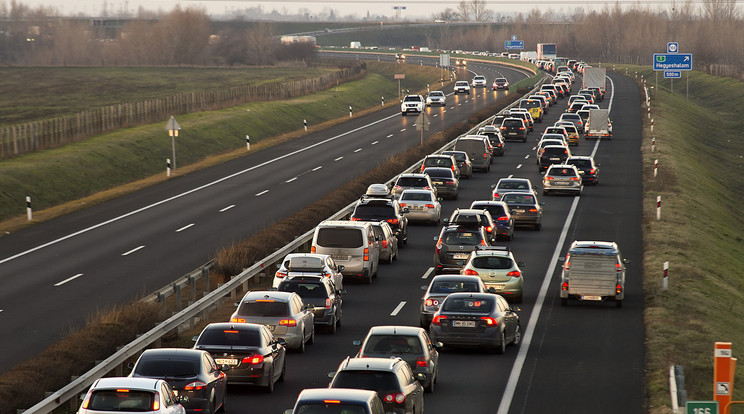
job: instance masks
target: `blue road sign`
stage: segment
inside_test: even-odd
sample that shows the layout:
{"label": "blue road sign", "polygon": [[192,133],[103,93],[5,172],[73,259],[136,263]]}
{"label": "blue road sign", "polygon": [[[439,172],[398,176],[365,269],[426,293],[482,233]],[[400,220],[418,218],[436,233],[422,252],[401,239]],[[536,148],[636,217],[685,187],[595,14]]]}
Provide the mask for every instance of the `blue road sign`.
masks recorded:
{"label": "blue road sign", "polygon": [[678,53],[679,51],[678,42],[668,42],[667,45],[667,53]]}
{"label": "blue road sign", "polygon": [[664,78],[673,78],[671,79],[677,78],[681,78],[681,71],[671,70],[665,70],[664,73]]}
{"label": "blue road sign", "polygon": [[511,40],[513,41],[517,41],[518,39],[517,35],[511,35]]}
{"label": "blue road sign", "polygon": [[662,71],[671,70],[675,71],[686,70],[692,70],[692,63],[693,61],[691,53],[674,53],[670,54],[656,53],[653,56],[653,69],[656,71]]}
{"label": "blue road sign", "polygon": [[516,41],[505,41],[505,49],[524,49],[524,41],[520,40]]}

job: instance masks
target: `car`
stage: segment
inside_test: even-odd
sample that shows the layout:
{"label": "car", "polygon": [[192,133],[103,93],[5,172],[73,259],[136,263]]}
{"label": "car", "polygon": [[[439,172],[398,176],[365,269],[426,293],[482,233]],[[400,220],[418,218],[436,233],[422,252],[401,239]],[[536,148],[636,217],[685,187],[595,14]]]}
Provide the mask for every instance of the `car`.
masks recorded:
{"label": "car", "polygon": [[448,347],[475,347],[493,349],[496,353],[503,354],[506,350],[507,344],[518,345],[521,341],[522,332],[519,317],[515,310],[510,306],[502,296],[490,293],[453,293],[446,297],[440,308],[433,317],[430,331],[432,339],[442,343]]}
{"label": "car", "polygon": [[581,130],[582,133],[586,134],[588,126],[588,120],[590,113],[589,109],[585,107],[589,105],[584,105],[584,107],[576,112],[580,117],[583,124],[583,126]]}
{"label": "car", "polygon": [[543,178],[543,195],[547,195],[551,193],[559,192],[570,193],[576,195],[581,195],[583,188],[581,175],[578,170],[574,165],[566,164],[552,164],[546,171]]}
{"label": "car", "polygon": [[545,132],[541,137],[539,142],[551,140],[555,140],[561,142],[561,145],[568,146],[568,140],[565,134],[559,133],[549,133]]}
{"label": "car", "polygon": [[426,101],[427,106],[439,105],[444,106],[446,105],[446,95],[441,91],[432,91],[427,94]]}
{"label": "car", "polygon": [[396,200],[389,198],[370,198],[363,196],[357,203],[350,217],[350,221],[371,221],[378,222],[383,220],[388,222],[398,238],[398,247],[401,248],[407,243],[408,239],[407,219],[404,215],[405,209],[400,207]]}
{"label": "car", "polygon": [[536,147],[536,164],[540,166],[540,157],[542,154],[545,147],[551,145],[563,146],[567,146],[566,141],[562,138],[555,137],[551,139],[541,139],[538,143]]}
{"label": "car", "polygon": [[382,221],[378,222],[371,222],[374,232],[376,238],[379,242],[380,258],[378,259],[382,262],[390,264],[397,259],[399,250],[396,236],[394,231],[386,221]]}
{"label": "car", "polygon": [[286,356],[285,341],[280,338],[275,338],[269,328],[263,324],[243,323],[228,323],[222,322],[208,324],[195,339],[194,349],[209,352],[219,366],[228,366],[227,379],[228,383],[245,384],[260,386],[270,393],[274,391],[275,383],[283,381],[286,373]]}
{"label": "car", "polygon": [[342,295],[346,290],[337,290],[331,281],[326,278],[320,278],[316,276],[306,276],[302,277],[296,277],[282,281],[277,289],[280,292],[292,292],[297,293],[305,304],[313,306],[314,320],[314,324],[322,327],[326,327],[329,333],[335,334],[337,329],[341,324],[343,313],[343,302]]}
{"label": "car", "polygon": [[366,190],[365,195],[371,197],[390,197],[390,191],[386,184],[376,183],[374,184],[370,184]]}
{"label": "car", "polygon": [[209,414],[217,413],[225,404],[227,377],[223,371],[229,371],[229,366],[218,366],[209,352],[201,350],[178,348],[159,348],[145,350],[136,361],[129,376],[133,378],[153,378],[167,381],[181,402],[187,413],[205,412]]}
{"label": "car", "polygon": [[343,273],[344,265],[337,265],[331,256],[326,254],[302,253],[289,253],[279,264],[272,283],[272,287],[277,288],[282,281],[290,277],[315,275],[327,277],[332,281],[337,290],[343,289]]}
{"label": "car", "polygon": [[181,398],[177,396],[167,381],[161,379],[147,378],[113,377],[96,379],[87,392],[77,412],[79,414],[143,413],[154,414],[185,414],[186,410],[180,403]]}
{"label": "car", "polygon": [[497,238],[501,238],[505,240],[512,240],[514,235],[514,220],[509,211],[509,208],[503,201],[477,200],[471,203],[470,209],[480,209],[487,210],[490,214],[495,225],[495,230],[494,232]]}
{"label": "car", "polygon": [[535,95],[530,95],[529,94],[528,99],[534,99],[539,101],[543,110],[543,114],[547,114],[550,106],[550,101],[548,97],[542,94],[533,94]]}
{"label": "car", "polygon": [[343,413],[366,414],[385,414],[385,410],[381,399],[377,392],[363,389],[345,389],[337,388],[333,389],[325,388],[303,389],[299,395],[293,409],[285,410],[284,414],[336,414]]}
{"label": "car", "polygon": [[500,201],[503,194],[507,192],[522,192],[530,194],[536,194],[530,180],[527,178],[509,177],[511,178],[501,178],[496,184],[491,186],[492,190],[492,200],[496,201]]}
{"label": "car", "polygon": [[441,204],[437,198],[431,190],[415,189],[407,189],[402,192],[399,200],[400,206],[408,209],[408,212],[404,213],[409,222],[428,222],[434,224],[438,224],[441,219]]}
{"label": "car", "polygon": [[254,323],[267,325],[275,337],[284,339],[288,348],[301,352],[305,351],[306,344],[313,344],[315,340],[314,311],[313,305],[303,303],[302,299],[297,293],[291,292],[267,291],[248,291],[237,305],[237,308],[230,317],[230,322],[237,323]]}
{"label": "car", "polygon": [[505,78],[497,78],[493,80],[492,86],[493,90],[505,89],[509,89],[509,83],[507,79]]}
{"label": "car", "polygon": [[575,100],[572,104],[571,103],[567,110],[568,113],[575,113],[581,109],[586,105],[590,105],[585,101],[579,100]]}
{"label": "car", "polygon": [[373,278],[377,276],[379,265],[379,243],[374,234],[374,230],[370,222],[355,222],[343,220],[327,220],[316,225],[311,246],[311,253],[324,254],[330,255],[337,264],[344,267],[338,270],[346,277],[361,278],[370,285]]}
{"label": "car", "polygon": [[405,54],[401,53],[397,53],[395,54],[396,60],[405,60],[406,58]]}
{"label": "car", "polygon": [[466,264],[461,271],[462,275],[476,276],[482,279],[485,286],[490,292],[498,294],[515,303],[521,303],[523,298],[524,276],[521,269],[526,264],[516,261],[510,249],[504,246],[490,246],[477,249],[472,251]]}
{"label": "car", "polygon": [[486,87],[487,85],[487,81],[485,76],[481,75],[477,75],[473,77],[472,82],[472,87]]}
{"label": "car", "polygon": [[563,141],[564,139],[567,143],[568,141],[568,137],[569,135],[567,130],[566,130],[564,126],[551,126],[544,129],[543,136],[547,134],[559,134],[563,136]]}
{"label": "car", "polygon": [[560,284],[560,290],[561,306],[567,306],[569,298],[574,298],[584,301],[595,301],[614,300],[616,307],[622,307],[625,293],[625,281],[626,265],[629,261],[623,258],[617,243],[604,241],[575,240],[571,244],[565,258],[560,258],[563,262]]}
{"label": "car", "polygon": [[478,129],[477,135],[482,135],[488,137],[492,147],[492,156],[503,156],[505,151],[505,143],[500,131],[498,127],[491,125],[487,125]]}
{"label": "car", "polygon": [[536,230],[541,230],[542,224],[542,216],[543,214],[542,203],[538,202],[536,195],[524,192],[506,192],[501,197],[501,201],[505,202],[509,207],[512,215],[515,221],[515,226],[520,225],[527,225],[531,226]]}
{"label": "car", "polygon": [[426,379],[423,374],[414,375],[409,365],[401,358],[353,358],[347,357],[341,363],[336,371],[328,374],[332,379],[328,388],[365,389],[376,391],[381,399],[386,412],[413,414],[423,414],[423,398],[424,390],[419,381]]}
{"label": "car", "polygon": [[470,84],[466,81],[456,81],[454,87],[454,92],[455,94],[462,93],[470,94]]}
{"label": "car", "polygon": [[570,149],[564,144],[562,145],[545,145],[542,149],[538,161],[539,168],[541,172],[547,170],[550,165],[564,163],[571,155]]}
{"label": "car", "polygon": [[357,357],[363,358],[385,358],[398,357],[404,360],[410,367],[417,377],[420,373],[426,378],[420,381],[426,392],[433,392],[437,381],[439,362],[439,354],[436,348],[436,344],[431,341],[426,329],[418,327],[394,325],[388,326],[375,326],[371,328],[363,341],[354,341],[354,345],[362,345]]}
{"label": "car", "polygon": [[457,138],[454,146],[454,150],[459,151],[466,151],[473,165],[473,169],[477,169],[481,171],[488,172],[490,171],[490,165],[492,162],[492,151],[490,142],[487,136],[479,135],[465,135]]}
{"label": "car", "polygon": [[531,116],[529,112],[525,109],[521,108],[512,108],[509,112],[509,117],[515,117],[520,118],[524,120],[525,124],[528,128],[528,132],[534,130],[534,121]]}
{"label": "car", "polygon": [[393,185],[392,192],[393,196],[399,196],[404,190],[411,189],[420,189],[432,191],[436,197],[437,195],[437,191],[431,179],[428,175],[421,173],[405,173],[398,176],[398,177]]}
{"label": "car", "polygon": [[473,165],[466,151],[443,151],[441,155],[452,155],[454,158],[457,164],[461,174],[461,177],[468,179],[472,178],[473,172]]}
{"label": "car", "polygon": [[429,284],[420,287],[425,291],[420,308],[420,326],[424,329],[429,329],[433,316],[439,308],[444,299],[451,293],[462,292],[468,292],[483,293],[487,291],[482,279],[478,277],[458,274],[435,275]]}
{"label": "car", "polygon": [[437,274],[447,271],[452,272],[459,272],[467,259],[470,251],[481,245],[489,245],[489,238],[482,226],[474,228],[471,226],[448,225],[441,230],[439,236],[434,238],[436,242],[434,256],[434,269]]}
{"label": "car", "polygon": [[571,122],[564,121],[556,122],[556,127],[562,127],[566,131],[567,135],[567,141],[569,145],[578,145],[579,141],[580,133],[576,126]]}
{"label": "car", "polygon": [[446,197],[455,200],[458,198],[459,190],[459,181],[452,169],[443,167],[427,167],[423,172],[431,177],[433,183],[437,190],[437,194],[441,197]]}
{"label": "car", "polygon": [[591,90],[594,94],[595,98],[595,102],[599,102],[603,101],[604,96],[605,92],[604,89],[602,89],[598,87],[590,87],[587,89]]}
{"label": "car", "polygon": [[470,227],[475,228],[482,227],[488,237],[489,242],[494,242],[497,238],[497,229],[494,220],[488,211],[484,209],[464,209],[456,208],[449,218],[444,220],[446,225],[457,225],[463,227]]}
{"label": "car", "polygon": [[466,66],[467,64],[467,63],[466,59],[462,58],[456,58],[455,61],[456,66]]}
{"label": "car", "polygon": [[542,101],[535,99],[531,99],[528,98],[519,100],[519,108],[527,109],[534,121],[540,123],[542,122],[544,112],[543,109],[543,105]]}
{"label": "car", "polygon": [[591,104],[594,104],[595,102],[594,96],[594,92],[588,89],[583,89],[578,92],[578,95],[585,96],[587,101]]}
{"label": "car", "polygon": [[424,173],[425,168],[434,167],[442,167],[451,169],[455,175],[455,177],[459,179],[461,175],[459,168],[455,159],[451,155],[443,154],[435,154],[431,155],[427,155],[424,159],[421,166],[421,172]]}
{"label": "car", "polygon": [[504,119],[500,127],[501,135],[506,139],[517,139],[526,142],[529,129],[524,120],[520,118],[510,116],[509,118]]}
{"label": "car", "polygon": [[540,86],[540,91],[551,91],[556,94],[557,99],[558,98],[562,98],[563,97],[562,90],[553,84],[544,84]]}
{"label": "car", "polygon": [[566,164],[573,165],[578,169],[584,184],[598,185],[599,181],[599,164],[595,163],[594,158],[590,156],[571,156],[566,160]]}
{"label": "car", "polygon": [[401,112],[402,116],[406,116],[410,112],[420,113],[424,111],[426,105],[426,101],[422,95],[406,95],[403,100],[401,104]]}

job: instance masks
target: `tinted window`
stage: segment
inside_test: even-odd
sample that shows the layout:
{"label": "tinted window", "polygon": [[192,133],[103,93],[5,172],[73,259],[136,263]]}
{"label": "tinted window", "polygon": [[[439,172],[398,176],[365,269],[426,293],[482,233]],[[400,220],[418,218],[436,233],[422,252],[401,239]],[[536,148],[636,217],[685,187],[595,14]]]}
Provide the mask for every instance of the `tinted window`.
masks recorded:
{"label": "tinted window", "polygon": [[368,414],[367,410],[365,406],[345,403],[324,403],[319,402],[315,403],[302,403],[298,405],[295,411],[298,414]]}
{"label": "tinted window", "polygon": [[494,303],[494,298],[457,298],[447,297],[442,306],[443,311],[467,312],[480,313],[488,313],[493,309]]}
{"label": "tinted window", "polygon": [[473,232],[451,232],[444,235],[444,244],[463,245],[477,245],[481,244],[481,237],[479,233]]}
{"label": "tinted window", "polygon": [[551,168],[548,173],[547,175],[554,176],[576,176],[576,172],[572,169],[564,168]]}
{"label": "tinted window", "polygon": [[575,160],[569,160],[568,163],[576,166],[580,168],[590,168],[592,163],[588,160],[581,159],[577,159]]}
{"label": "tinted window", "polygon": [[435,281],[432,285],[429,291],[434,294],[447,294],[459,292],[479,292],[479,285],[475,282],[446,281]]}
{"label": "tinted window", "polygon": [[303,298],[324,298],[328,296],[325,286],[319,282],[299,281],[290,280],[281,282],[278,288],[279,291],[294,292]]}
{"label": "tinted window", "polygon": [[522,181],[503,181],[499,184],[498,188],[503,189],[528,189],[528,186],[526,182]]}
{"label": "tinted window", "polygon": [[455,160],[459,162],[464,162],[466,159],[466,157],[465,153],[454,153],[450,154],[455,158]]}
{"label": "tinted window", "polygon": [[[142,359],[137,363],[135,373],[138,376],[161,378],[166,376],[187,377],[198,375],[201,355],[200,354],[194,359],[160,359],[148,358]],[[161,358],[167,358],[166,356]]]}
{"label": "tinted window", "polygon": [[380,393],[387,391],[399,390],[398,382],[394,373],[390,372],[374,371],[350,371],[339,371],[333,381],[332,388],[342,388],[363,389],[376,391]]}
{"label": "tinted window", "polygon": [[353,217],[363,219],[383,219],[395,216],[395,208],[391,205],[383,205],[365,204],[361,204],[356,207]]}
{"label": "tinted window", "polygon": [[239,308],[238,314],[242,316],[270,317],[285,316],[289,315],[288,303],[284,302],[242,302]]}
{"label": "tinted window", "polygon": [[565,148],[561,147],[545,147],[544,153],[543,154],[547,156],[554,156],[565,155],[567,154],[567,150]]}
{"label": "tinted window", "polygon": [[424,162],[424,166],[429,167],[451,167],[453,163],[451,159],[445,158],[426,158]]}
{"label": "tinted window", "polygon": [[202,333],[196,345],[214,345],[247,346],[260,346],[261,342],[259,332],[258,330],[236,329],[223,329],[209,328]]}
{"label": "tinted window", "polygon": [[151,411],[153,406],[154,396],[153,392],[145,391],[129,390],[129,392],[118,392],[115,390],[99,390],[92,393],[88,408],[89,410],[98,411],[111,411],[132,412]]}
{"label": "tinted window", "polygon": [[534,197],[528,194],[518,193],[520,194],[510,193],[512,194],[507,194],[503,196],[502,201],[509,203],[524,204],[535,204]]}
{"label": "tinted window", "polygon": [[415,193],[410,192],[406,193],[403,193],[401,197],[402,202],[403,201],[432,201],[432,195],[428,193]]}
{"label": "tinted window", "polygon": [[512,267],[512,261],[510,258],[493,256],[482,256],[480,257],[475,257],[472,261],[473,266],[478,268],[499,270],[508,269]]}
{"label": "tinted window", "polygon": [[415,177],[401,177],[397,180],[396,185],[403,187],[425,187],[429,185],[427,180],[425,178]]}
{"label": "tinted window", "polygon": [[362,247],[363,243],[362,232],[360,229],[348,228],[329,228],[321,228],[318,230],[317,241],[318,246],[330,247],[353,248]]}
{"label": "tinted window", "polygon": [[523,125],[524,124],[520,121],[514,120],[504,120],[503,125],[503,126],[510,127],[522,127]]}
{"label": "tinted window", "polygon": [[419,354],[423,353],[420,341],[417,336],[389,335],[374,335],[369,337],[365,345],[364,350],[365,353],[377,353],[394,355],[407,354]]}
{"label": "tinted window", "polygon": [[442,178],[452,178],[453,174],[451,170],[445,169],[437,169],[431,170],[428,169],[424,170],[424,174],[425,173],[431,177]]}
{"label": "tinted window", "polygon": [[500,217],[506,215],[505,209],[502,205],[482,204],[475,204],[470,207],[476,209],[484,209],[488,211],[494,219],[495,218]]}

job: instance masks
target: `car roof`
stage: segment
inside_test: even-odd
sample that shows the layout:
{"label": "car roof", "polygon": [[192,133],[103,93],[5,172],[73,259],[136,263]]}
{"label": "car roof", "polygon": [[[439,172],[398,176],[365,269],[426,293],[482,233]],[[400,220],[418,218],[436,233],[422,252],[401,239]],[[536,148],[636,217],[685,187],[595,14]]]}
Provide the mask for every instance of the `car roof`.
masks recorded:
{"label": "car roof", "polygon": [[339,371],[350,370],[384,371],[388,372],[392,371],[396,364],[404,362],[401,358],[348,358],[339,366]]}
{"label": "car roof", "polygon": [[424,170],[425,174],[427,171],[431,172],[443,172],[445,171],[452,172],[452,169],[443,167],[426,167]]}
{"label": "car roof", "polygon": [[184,348],[155,348],[153,349],[147,349],[141,354],[140,358],[150,358],[154,357],[171,358],[181,358],[185,357],[194,358],[199,358],[206,351]]}
{"label": "car roof", "polygon": [[[509,257],[513,257],[511,251],[507,248],[506,250],[486,249],[478,249],[478,248],[472,251],[475,256],[490,256]],[[491,247],[502,247],[500,246],[488,246]]]}
{"label": "car roof", "polygon": [[235,330],[249,330],[253,331],[256,330],[260,330],[264,326],[263,324],[251,323],[224,322],[223,322],[215,322],[207,325],[203,330],[209,329],[222,330],[226,329]]}
{"label": "car roof", "polygon": [[430,284],[436,281],[467,281],[478,282],[483,280],[478,276],[467,275],[453,274],[445,274],[443,275],[438,275],[431,279]]}
{"label": "car roof", "polygon": [[248,291],[244,296],[241,301],[270,300],[282,301],[286,302],[290,300],[290,296],[297,294],[293,292],[269,291]]}
{"label": "car roof", "polygon": [[553,164],[549,166],[549,169],[555,169],[562,168],[569,169],[573,169],[577,168],[573,165],[571,164]]}
{"label": "car roof", "polygon": [[401,194],[408,193],[424,193],[433,195],[433,191],[425,189],[415,188],[409,188],[411,189],[407,189],[403,190]]}
{"label": "car roof", "polygon": [[503,206],[507,205],[505,203],[501,201],[489,200],[476,200],[471,203],[471,208],[473,208],[472,205],[477,203],[479,205],[496,205]]}
{"label": "car roof", "polygon": [[357,389],[331,388],[318,388],[314,389],[303,389],[299,395],[297,402],[322,402],[325,400],[337,400],[341,402],[352,403],[358,403],[365,404],[374,399],[378,395],[376,391]]}
{"label": "car roof", "polygon": [[593,157],[589,156],[581,155],[573,155],[566,160],[569,161],[575,159],[589,160],[593,160]]}
{"label": "car roof", "polygon": [[526,182],[530,184],[531,184],[531,182],[528,178],[523,178],[513,177],[509,178],[500,178],[497,184],[503,182]]}
{"label": "car roof", "polygon": [[160,389],[159,384],[164,380],[144,377],[108,377],[99,379],[90,387],[93,389],[98,389],[121,388],[158,391]]}
{"label": "car roof", "polygon": [[588,253],[615,255],[619,253],[619,248],[615,242],[593,241],[573,241],[569,249],[569,254]]}
{"label": "car roof", "polygon": [[440,158],[451,159],[451,155],[441,154],[430,154],[425,157],[425,159],[434,158]]}
{"label": "car roof", "polygon": [[422,178],[426,178],[427,176],[426,174],[418,173],[406,173],[398,175],[398,178],[407,177]]}
{"label": "car roof", "polygon": [[364,227],[369,226],[369,222],[361,222],[357,221],[357,222],[352,221],[340,220],[327,220],[320,223],[315,227],[337,227],[356,228],[360,228]]}
{"label": "car roof", "polygon": [[404,335],[408,336],[413,335],[419,335],[425,329],[418,327],[411,326],[389,325],[385,325],[383,326],[374,326],[370,328],[369,333],[370,335],[374,334],[379,335]]}
{"label": "car roof", "polygon": [[330,256],[326,254],[312,253],[290,253],[285,256],[283,262],[293,258],[301,257],[316,258],[323,260],[324,260]]}

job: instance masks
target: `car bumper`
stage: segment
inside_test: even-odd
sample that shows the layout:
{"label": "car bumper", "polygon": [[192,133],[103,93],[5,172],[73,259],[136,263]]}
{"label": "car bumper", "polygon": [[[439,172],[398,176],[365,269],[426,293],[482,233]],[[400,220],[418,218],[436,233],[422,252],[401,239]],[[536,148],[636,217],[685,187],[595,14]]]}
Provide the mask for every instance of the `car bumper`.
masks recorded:
{"label": "car bumper", "polygon": [[258,385],[263,386],[268,385],[269,372],[264,368],[268,368],[268,365],[264,364],[261,368],[251,368],[231,367],[229,372],[226,374],[228,383],[239,384]]}
{"label": "car bumper", "polygon": [[415,221],[438,222],[440,217],[440,216],[437,210],[432,209],[430,210],[423,210],[411,211],[405,214],[409,221]]}
{"label": "car bumper", "polygon": [[430,334],[433,341],[441,342],[447,346],[478,347],[495,347],[501,345],[501,341],[500,328],[491,328],[487,329],[483,332],[468,334],[470,333],[464,333],[444,331],[439,326],[431,325]]}
{"label": "car bumper", "polygon": [[543,187],[544,191],[557,192],[576,193],[580,193],[582,189],[581,184],[577,181],[574,182],[577,184],[571,185],[557,185],[543,182]]}

